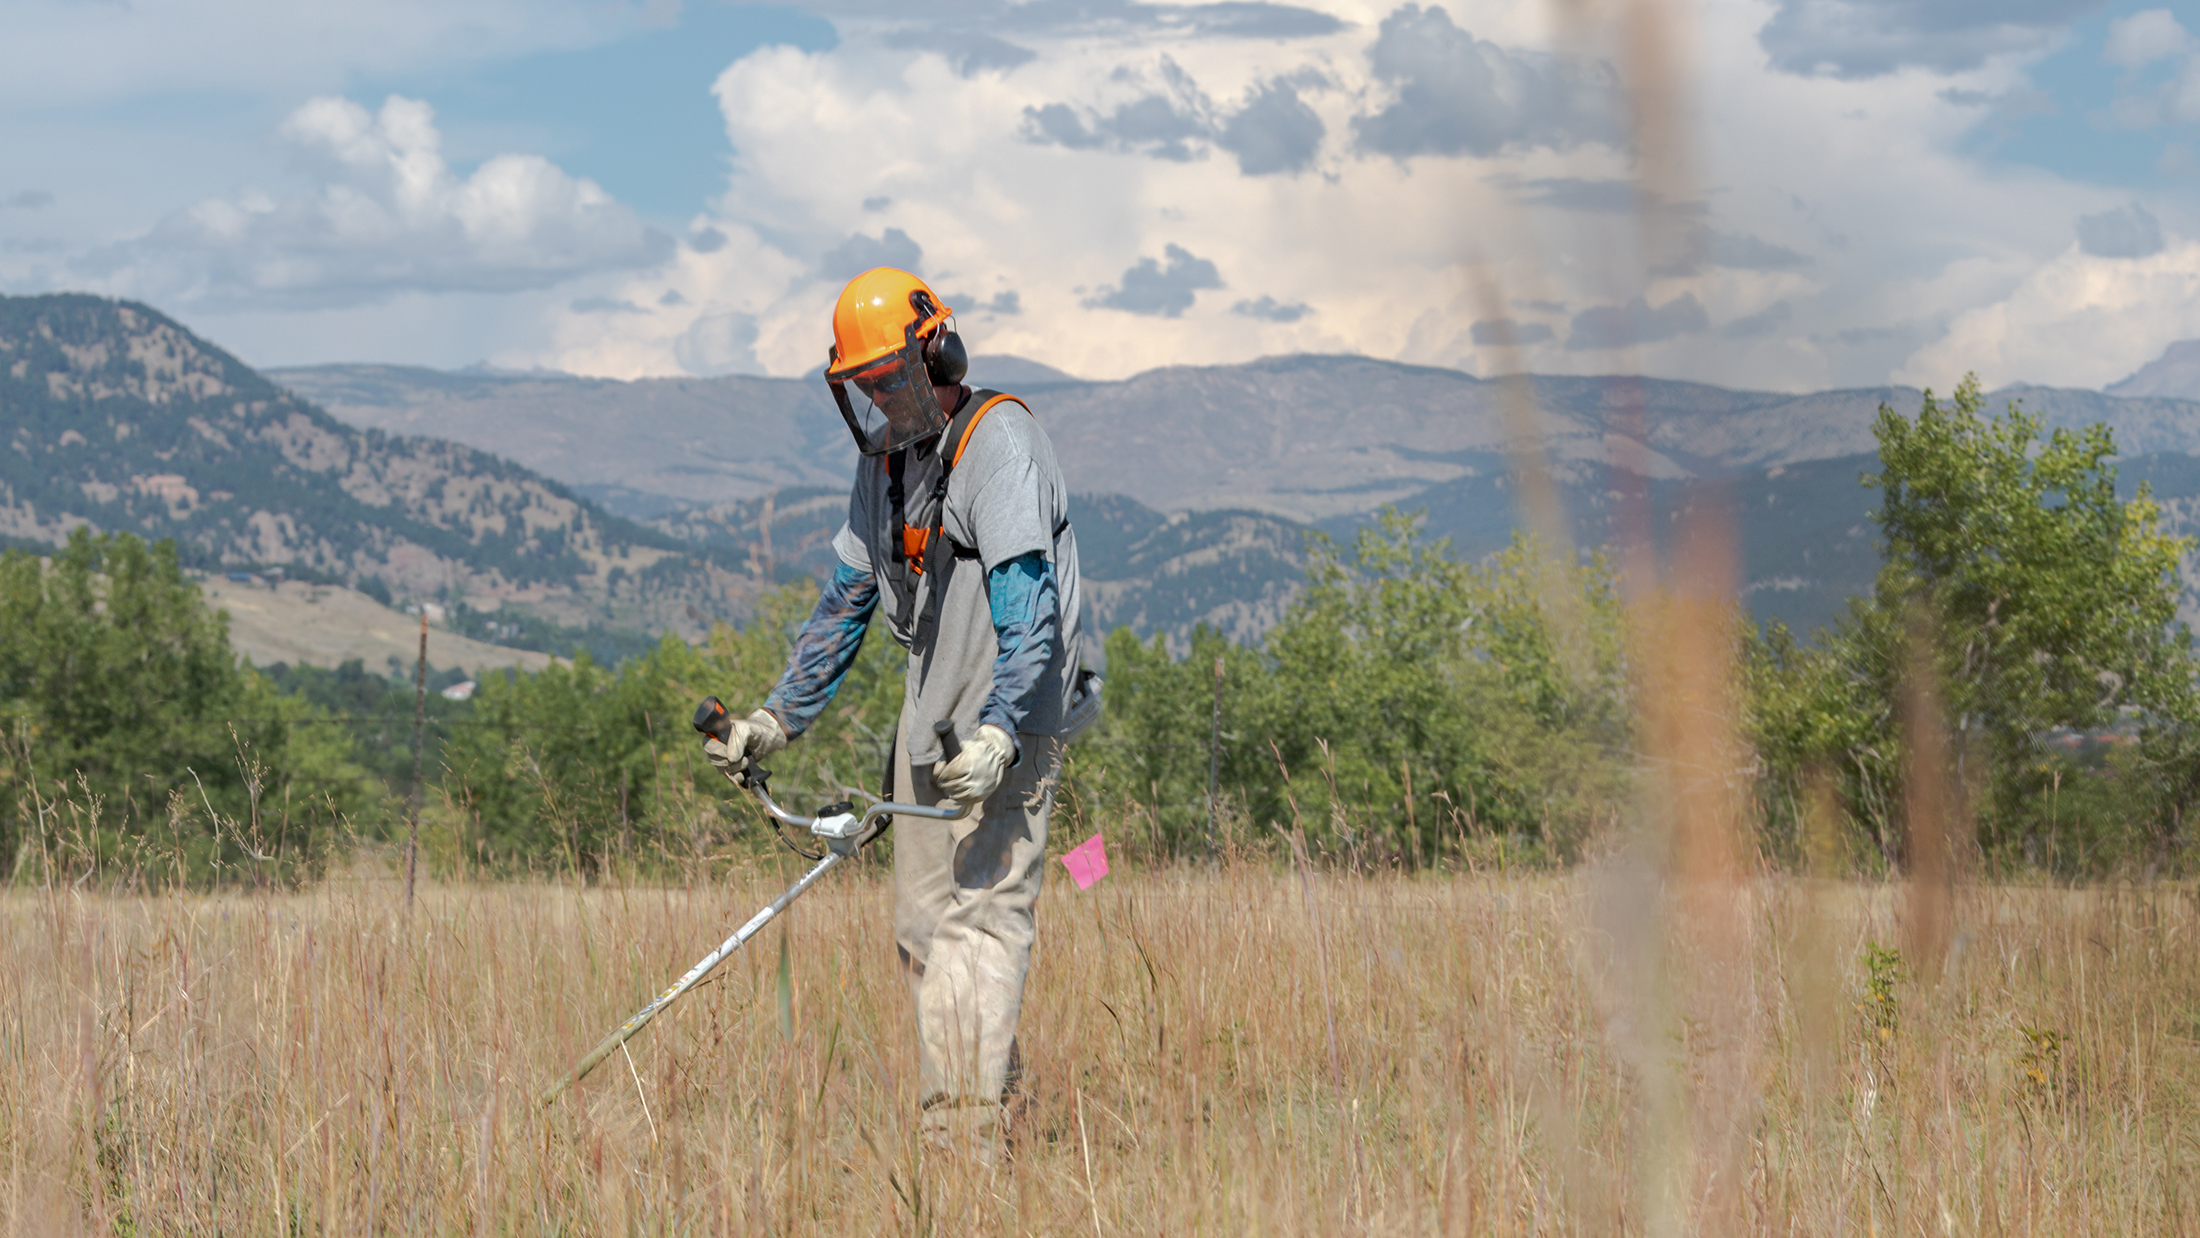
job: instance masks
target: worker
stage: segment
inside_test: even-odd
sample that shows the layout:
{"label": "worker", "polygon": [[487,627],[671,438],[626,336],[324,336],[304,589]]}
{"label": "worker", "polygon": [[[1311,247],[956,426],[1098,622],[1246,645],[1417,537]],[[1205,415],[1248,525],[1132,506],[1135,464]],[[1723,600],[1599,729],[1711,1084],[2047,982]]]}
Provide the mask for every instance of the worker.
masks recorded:
{"label": "worker", "polygon": [[[1044,868],[1049,815],[1066,739],[1098,713],[1098,679],[1081,669],[1078,559],[1065,485],[1049,439],[1021,400],[963,385],[968,356],[947,307],[921,279],[905,271],[878,267],[851,280],[835,301],[828,384],[861,454],[846,522],[832,542],[840,562],[795,642],[788,666],[764,704],[704,751],[739,786],[748,768],[799,738],[825,708],[857,656],[874,613],[883,603],[888,631],[909,653],[903,709],[888,766],[889,797],[900,802],[983,804],[960,821],[906,818],[894,826],[895,933],[899,960],[913,1000],[919,1047],[921,1126],[926,1143],[994,1164],[1008,1149],[1011,1095],[1022,1071],[1015,1039]],[[948,760],[933,724],[945,720],[960,739],[960,754]],[[850,387],[868,404],[859,415]]]}

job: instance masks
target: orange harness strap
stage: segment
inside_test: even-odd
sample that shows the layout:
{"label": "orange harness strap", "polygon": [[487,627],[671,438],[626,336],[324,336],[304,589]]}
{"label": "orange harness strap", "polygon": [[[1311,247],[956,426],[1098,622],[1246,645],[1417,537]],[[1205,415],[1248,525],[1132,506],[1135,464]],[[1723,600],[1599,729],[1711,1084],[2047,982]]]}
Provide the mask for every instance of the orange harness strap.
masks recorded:
{"label": "orange harness strap", "polygon": [[[945,479],[965,453],[979,423],[992,408],[1004,402],[1015,402],[1029,414],[1029,408],[1020,398],[1003,393],[995,393],[978,405],[970,414],[942,472],[940,501],[944,503]],[[927,527],[912,527],[903,525],[901,535],[904,556],[915,574],[923,575],[925,557],[934,529]],[[945,519],[943,510],[935,515],[935,519]]]}
{"label": "orange harness strap", "polygon": [[992,408],[1004,402],[1015,402],[1029,414],[1030,410],[1018,397],[1000,392],[986,400],[975,410],[965,428],[948,462],[950,468],[958,465],[978,424]]}

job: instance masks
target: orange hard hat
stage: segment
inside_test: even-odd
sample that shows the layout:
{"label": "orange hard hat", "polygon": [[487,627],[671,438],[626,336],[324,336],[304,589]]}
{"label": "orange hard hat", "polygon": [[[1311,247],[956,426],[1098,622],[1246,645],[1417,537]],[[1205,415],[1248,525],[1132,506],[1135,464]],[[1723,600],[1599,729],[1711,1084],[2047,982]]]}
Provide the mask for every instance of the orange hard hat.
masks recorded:
{"label": "orange hard hat", "polygon": [[846,375],[904,348],[912,333],[918,338],[931,336],[953,314],[923,280],[908,272],[881,266],[858,275],[845,286],[834,304],[833,325],[835,345],[833,371]]}

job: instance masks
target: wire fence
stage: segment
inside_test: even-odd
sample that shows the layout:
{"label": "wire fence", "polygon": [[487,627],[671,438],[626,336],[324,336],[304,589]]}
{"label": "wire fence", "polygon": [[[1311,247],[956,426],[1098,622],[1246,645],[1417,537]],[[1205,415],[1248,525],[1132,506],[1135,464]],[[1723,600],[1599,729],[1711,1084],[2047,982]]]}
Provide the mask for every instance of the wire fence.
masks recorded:
{"label": "wire fence", "polygon": [[[214,725],[260,725],[271,724],[296,725],[361,722],[398,722],[410,728],[414,720],[408,715],[389,714],[385,715],[331,715],[316,717],[207,719],[207,723]],[[513,724],[489,719],[440,717],[436,715],[427,715],[424,722],[429,726],[512,726]]]}

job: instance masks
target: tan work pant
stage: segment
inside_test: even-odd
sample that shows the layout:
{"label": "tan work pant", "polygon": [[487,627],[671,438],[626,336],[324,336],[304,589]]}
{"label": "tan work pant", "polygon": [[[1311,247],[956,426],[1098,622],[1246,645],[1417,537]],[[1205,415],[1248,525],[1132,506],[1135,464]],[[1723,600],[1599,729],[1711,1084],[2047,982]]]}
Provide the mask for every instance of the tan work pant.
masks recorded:
{"label": "tan work pant", "polygon": [[[1063,747],[1059,739],[1019,734],[1021,758],[977,814],[957,822],[902,817],[893,824],[896,941],[913,1000],[919,1040],[923,1132],[928,1145],[961,1149],[988,1163],[998,1158],[1008,1132],[1003,1096],[1034,935],[1034,909],[1044,874],[1048,820]],[[930,804],[947,802],[932,783],[930,766],[911,768],[904,755],[895,772],[895,800]],[[899,753],[909,752],[905,714]]]}

